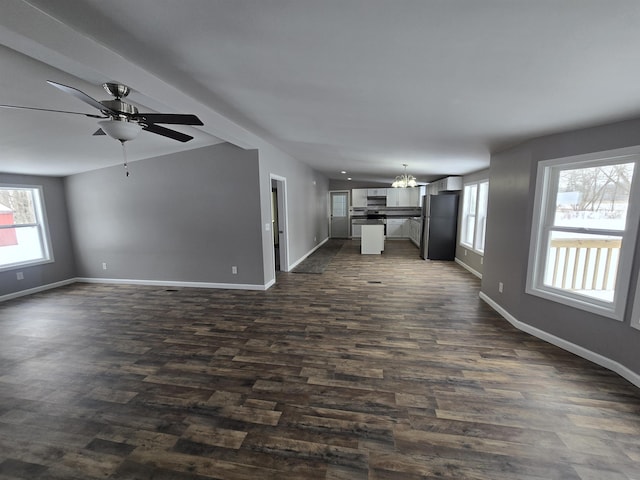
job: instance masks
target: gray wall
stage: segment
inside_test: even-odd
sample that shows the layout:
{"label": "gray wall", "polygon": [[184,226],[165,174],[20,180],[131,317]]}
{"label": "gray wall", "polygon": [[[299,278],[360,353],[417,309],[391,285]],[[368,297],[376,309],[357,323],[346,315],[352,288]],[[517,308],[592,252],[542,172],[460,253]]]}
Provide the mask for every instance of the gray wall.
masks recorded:
{"label": "gray wall", "polygon": [[[0,296],[6,295],[63,281],[73,279],[76,275],[76,268],[73,253],[64,189],[64,184],[62,178],[5,174],[0,173],[0,183],[22,185],[37,185],[42,186],[46,213],[48,221],[51,244],[54,258],[54,262],[40,265],[25,267],[0,272]],[[24,273],[24,279],[19,281],[16,274],[19,270]]]}
{"label": "gray wall", "polygon": [[[637,349],[640,344],[640,332],[630,326],[630,316],[639,266],[637,255],[634,263],[627,311],[623,323],[533,296],[525,293],[527,261],[529,248],[537,164],[542,160],[632,146],[640,144],[640,119],[538,138],[506,151],[492,155],[490,171],[489,206],[483,279],[481,291],[519,321],[608,358],[640,375],[640,356]],[[504,293],[498,293],[498,282],[504,282]]]}
{"label": "gray wall", "polygon": [[268,284],[275,280],[272,231],[265,231],[264,225],[271,222],[271,174],[285,179],[287,194],[287,229],[289,241],[289,265],[292,265],[312,251],[317,245],[328,238],[329,226],[328,195],[328,178],[305,164],[268,145],[264,145],[259,150],[260,162],[260,186],[262,226],[262,242],[264,269],[264,283]]}
{"label": "gray wall", "polygon": [[[483,274],[484,267],[483,260],[483,255],[479,254],[464,246],[460,245],[460,239],[462,215],[463,190],[460,193],[460,204],[458,220],[458,230],[456,251],[455,256],[457,260],[481,275]],[[483,170],[463,176],[463,185],[470,182],[484,180],[489,178],[489,170]]]}
{"label": "gray wall", "polygon": [[[126,178],[121,165],[67,177],[66,182],[71,227],[75,246],[78,276],[96,278],[259,285],[263,284],[263,267],[260,234],[260,210],[258,154],[256,150],[244,150],[226,143],[134,162],[129,165],[131,176]],[[232,265],[238,266],[238,275],[232,275]],[[102,262],[107,262],[107,270],[102,269]]]}

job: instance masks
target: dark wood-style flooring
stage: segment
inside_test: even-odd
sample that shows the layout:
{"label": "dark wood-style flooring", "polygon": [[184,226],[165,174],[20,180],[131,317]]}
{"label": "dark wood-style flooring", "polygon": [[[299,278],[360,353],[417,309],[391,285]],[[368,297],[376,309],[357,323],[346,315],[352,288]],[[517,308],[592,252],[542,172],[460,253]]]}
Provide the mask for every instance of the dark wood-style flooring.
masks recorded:
{"label": "dark wood-style flooring", "polygon": [[347,242],[322,275],[280,273],[277,284],[267,292],[77,284],[0,304],[0,479],[120,479],[157,480],[252,479],[411,480],[424,479],[549,480],[640,480],[640,390],[615,374],[514,329],[478,298],[479,280],[452,262],[423,262],[409,241],[392,241],[382,256],[360,256],[357,243]]}

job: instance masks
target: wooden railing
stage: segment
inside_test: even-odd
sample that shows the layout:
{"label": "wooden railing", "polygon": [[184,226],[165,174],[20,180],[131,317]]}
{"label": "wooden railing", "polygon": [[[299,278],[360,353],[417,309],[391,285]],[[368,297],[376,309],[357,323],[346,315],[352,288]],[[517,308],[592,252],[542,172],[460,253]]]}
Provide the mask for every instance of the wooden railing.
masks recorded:
{"label": "wooden railing", "polygon": [[552,286],[559,288],[575,290],[613,290],[615,286],[615,273],[617,269],[621,239],[602,239],[564,238],[551,240],[551,257],[549,261],[553,261],[552,280]]}

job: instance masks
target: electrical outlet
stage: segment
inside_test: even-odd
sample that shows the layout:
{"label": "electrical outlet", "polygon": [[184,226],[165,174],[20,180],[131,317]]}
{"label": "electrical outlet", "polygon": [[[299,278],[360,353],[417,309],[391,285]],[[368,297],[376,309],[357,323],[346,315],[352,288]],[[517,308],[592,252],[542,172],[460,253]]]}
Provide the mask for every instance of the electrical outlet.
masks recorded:
{"label": "electrical outlet", "polygon": [[102,263],[102,268],[103,270],[107,270],[107,263],[105,262]]}
{"label": "electrical outlet", "polygon": [[498,285],[498,289],[499,293],[503,293],[503,282],[499,282]]}
{"label": "electrical outlet", "polygon": [[237,266],[233,266],[231,267],[232,271],[232,274],[236,274],[238,273]]}
{"label": "electrical outlet", "polygon": [[24,273],[22,272],[18,272],[16,273],[17,279],[18,280],[23,280],[24,278]]}
{"label": "electrical outlet", "polygon": [[480,264],[483,265],[483,257],[481,257],[480,260]]}
{"label": "electrical outlet", "polygon": [[317,242],[317,236],[314,236],[314,242]]}
{"label": "electrical outlet", "polygon": [[464,256],[467,256],[467,251],[465,248],[464,252]]}

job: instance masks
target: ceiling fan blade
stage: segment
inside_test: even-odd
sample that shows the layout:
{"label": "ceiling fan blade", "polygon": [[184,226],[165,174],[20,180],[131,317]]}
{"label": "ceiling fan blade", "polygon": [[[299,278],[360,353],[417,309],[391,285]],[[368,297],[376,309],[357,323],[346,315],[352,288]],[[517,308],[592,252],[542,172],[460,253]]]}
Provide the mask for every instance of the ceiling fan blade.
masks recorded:
{"label": "ceiling fan blade", "polygon": [[139,113],[132,115],[131,118],[142,122],[156,124],[154,123],[168,124],[191,125],[203,125],[202,121],[195,115],[189,114],[173,114],[151,113]]}
{"label": "ceiling fan blade", "polygon": [[48,80],[46,81],[51,85],[68,94],[69,94],[101,111],[106,112],[110,112],[116,114],[117,112],[105,106],[98,101],[81,91],[73,87],[68,86]]}
{"label": "ceiling fan blade", "polygon": [[59,113],[81,115],[86,116],[92,118],[109,118],[102,115],[89,114],[80,112],[66,111],[50,109],[23,106],[7,105],[0,105],[0,108],[17,109],[22,109],[39,111]]}
{"label": "ceiling fan blade", "polygon": [[107,134],[101,129],[103,128],[99,128],[97,131],[92,134],[92,136],[103,136]]}
{"label": "ceiling fan blade", "polygon": [[193,139],[193,137],[174,130],[163,127],[158,125],[151,124],[141,126],[144,130],[182,142],[187,142]]}

